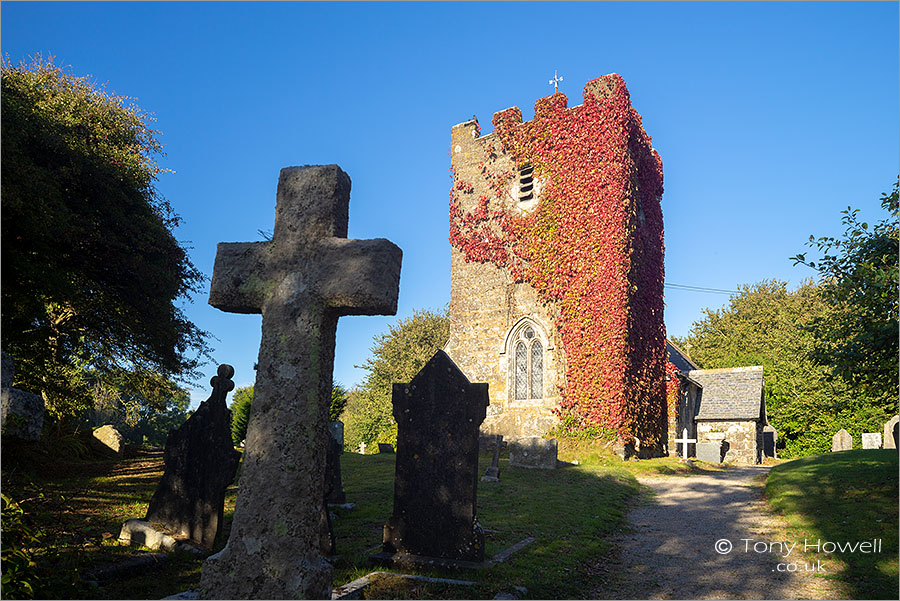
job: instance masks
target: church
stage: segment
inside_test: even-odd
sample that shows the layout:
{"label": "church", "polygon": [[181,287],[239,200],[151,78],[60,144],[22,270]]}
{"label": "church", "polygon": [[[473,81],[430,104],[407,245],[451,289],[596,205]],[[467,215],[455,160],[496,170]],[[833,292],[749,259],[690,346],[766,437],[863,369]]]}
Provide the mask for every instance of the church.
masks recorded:
{"label": "church", "polygon": [[516,106],[493,115],[494,132],[482,136],[477,118],[457,125],[451,129],[451,170],[454,177],[450,201],[451,279],[450,334],[445,350],[470,381],[489,383],[490,405],[481,431],[511,437],[544,434],[564,420],[568,425],[600,427],[617,432],[620,441],[642,456],[665,454],[669,442],[665,376],[667,359],[663,306],[662,162],[631,103],[623,78],[612,73],[585,84],[582,104],[570,108],[565,94],[557,92],[536,102],[534,119],[525,122]]}

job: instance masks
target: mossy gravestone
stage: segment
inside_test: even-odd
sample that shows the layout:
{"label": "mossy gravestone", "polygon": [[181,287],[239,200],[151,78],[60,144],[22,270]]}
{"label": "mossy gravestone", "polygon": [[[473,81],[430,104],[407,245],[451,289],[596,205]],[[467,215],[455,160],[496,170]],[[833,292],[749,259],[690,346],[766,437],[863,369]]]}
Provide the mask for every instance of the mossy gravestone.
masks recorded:
{"label": "mossy gravestone", "polygon": [[199,591],[204,598],[231,599],[331,598],[332,568],[320,552],[320,522],[325,500],[325,465],[337,317],[396,313],[402,252],[388,240],[347,240],[350,179],[337,165],[284,168],[279,176],[273,240],[261,242],[219,244],[211,284],[209,303],[225,312],[262,313],[262,332],[253,401],[232,528],[225,548],[204,563]]}
{"label": "mossy gravestone", "polygon": [[393,415],[398,426],[393,514],[384,528],[383,551],[374,557],[375,561],[458,567],[481,563],[484,558],[484,534],[476,516],[479,428],[484,419],[488,402],[488,384],[471,384],[448,356],[440,349],[408,384],[392,384]]}
{"label": "mossy gravestone", "polygon": [[150,502],[145,521],[163,526],[165,530],[187,538],[194,543],[211,551],[223,521],[224,499],[227,487],[233,482],[240,460],[240,453],[234,449],[230,426],[231,413],[226,406],[226,394],[234,388],[234,369],[228,364],[219,365],[217,373],[210,381],[213,390],[209,398],[200,405],[187,421],[168,435],[164,452],[165,472]]}

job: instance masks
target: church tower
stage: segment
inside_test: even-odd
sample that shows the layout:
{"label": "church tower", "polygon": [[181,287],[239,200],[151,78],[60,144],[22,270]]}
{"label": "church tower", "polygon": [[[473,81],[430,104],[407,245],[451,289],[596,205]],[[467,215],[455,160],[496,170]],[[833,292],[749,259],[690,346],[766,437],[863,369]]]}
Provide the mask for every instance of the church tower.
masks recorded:
{"label": "church tower", "polygon": [[657,452],[665,446],[666,420],[665,381],[666,345],[663,318],[663,280],[662,167],[620,76],[611,74],[586,83],[581,105],[568,108],[566,95],[557,92],[536,102],[534,120],[525,122],[516,106],[493,115],[494,132],[481,137],[477,118],[452,127],[451,164],[454,177],[450,203],[451,277],[450,338],[445,349],[471,382],[489,382],[490,404],[482,430],[486,433],[519,436],[544,434],[563,419],[568,426],[605,428],[617,432],[621,441],[641,449],[642,454]]}

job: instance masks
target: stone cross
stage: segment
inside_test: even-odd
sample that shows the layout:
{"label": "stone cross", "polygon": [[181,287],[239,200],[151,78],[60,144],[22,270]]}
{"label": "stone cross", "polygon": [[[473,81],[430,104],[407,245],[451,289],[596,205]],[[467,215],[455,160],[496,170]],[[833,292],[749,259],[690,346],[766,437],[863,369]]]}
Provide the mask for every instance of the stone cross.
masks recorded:
{"label": "stone cross", "polygon": [[359,451],[358,449],[359,454],[365,454],[367,445],[366,444],[365,442],[361,442],[359,445]]}
{"label": "stone cross", "polygon": [[688,457],[688,444],[697,442],[697,439],[688,439],[688,432],[687,428],[683,428],[683,434],[681,439],[675,439],[675,444],[682,444],[682,458],[686,460]]}
{"label": "stone cross", "polygon": [[243,466],[230,537],[224,550],[205,561],[201,578],[202,598],[330,598],[332,569],[319,552],[319,525],[324,499],[325,456],[337,320],[342,315],[396,314],[402,252],[388,240],[347,240],[350,179],[337,165],[284,168],[279,177],[274,232],[271,241],[219,244],[212,278],[209,303],[225,312],[262,313],[262,331],[252,411],[246,438]]}

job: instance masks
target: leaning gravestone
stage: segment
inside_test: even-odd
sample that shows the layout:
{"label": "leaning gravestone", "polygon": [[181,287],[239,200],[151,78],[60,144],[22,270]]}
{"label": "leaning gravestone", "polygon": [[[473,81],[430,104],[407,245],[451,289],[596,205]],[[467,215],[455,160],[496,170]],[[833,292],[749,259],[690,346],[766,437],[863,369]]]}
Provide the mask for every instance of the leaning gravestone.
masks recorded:
{"label": "leaning gravestone", "polygon": [[844,429],[840,429],[833,437],[832,448],[832,452],[848,450],[852,450],[852,436]]}
{"label": "leaning gravestone", "polygon": [[0,431],[7,436],[13,436],[22,440],[35,441],[39,440],[42,430],[45,406],[43,396],[13,388],[12,383],[14,376],[14,362],[11,356],[2,351],[2,371],[0,371]]}
{"label": "leaning gravestone", "polygon": [[[481,477],[481,481],[488,482],[498,482],[500,473],[499,468],[499,458],[503,435],[496,435],[494,439],[492,459],[491,465],[486,468],[485,474]],[[480,440],[478,444],[482,444]]]}
{"label": "leaning gravestone", "polygon": [[211,286],[209,304],[227,312],[262,313],[262,332],[253,405],[246,440],[242,472],[230,536],[224,550],[206,560],[201,575],[201,596],[208,598],[331,598],[332,568],[319,552],[323,503],[328,419],[331,394],[336,324],[341,315],[396,314],[402,251],[388,240],[347,240],[350,179],[337,165],[284,168],[280,173],[273,240],[258,243],[219,243]]}
{"label": "leaning gravestone", "polygon": [[862,439],[862,449],[880,449],[882,444],[881,437],[881,433],[864,433],[861,435]]}
{"label": "leaning gravestone", "polygon": [[112,425],[108,424],[95,429],[92,433],[92,437],[91,442],[98,451],[119,458],[124,457],[125,451],[125,441],[124,436]]}
{"label": "leaning gravestone", "polygon": [[898,434],[898,423],[900,423],[900,416],[896,415],[884,424],[883,431],[883,448],[888,449],[898,449],[898,442],[897,438]]}
{"label": "leaning gravestone", "polygon": [[161,525],[163,530],[185,537],[193,543],[211,550],[222,525],[226,489],[234,480],[241,456],[234,448],[231,432],[231,413],[226,406],[226,394],[234,388],[232,365],[223,364],[218,367],[217,374],[209,380],[213,388],[210,398],[200,404],[187,421],[168,435],[164,453],[165,472],[150,502],[145,522]]}
{"label": "leaning gravestone", "polygon": [[458,567],[469,567],[482,563],[484,558],[484,534],[476,516],[479,426],[485,418],[488,404],[488,384],[471,384],[449,357],[440,349],[408,384],[394,383],[392,390],[393,415],[398,425],[393,514],[384,528],[383,552],[373,557],[376,561]]}

